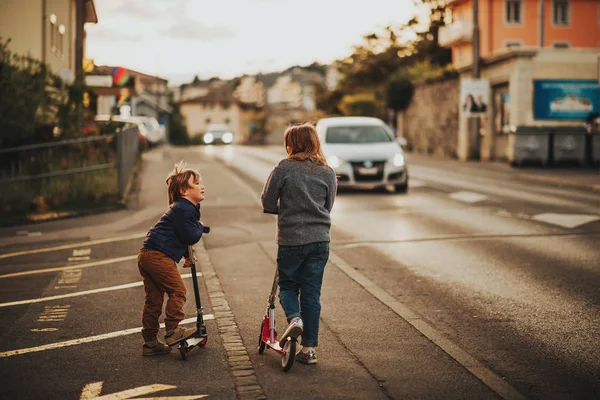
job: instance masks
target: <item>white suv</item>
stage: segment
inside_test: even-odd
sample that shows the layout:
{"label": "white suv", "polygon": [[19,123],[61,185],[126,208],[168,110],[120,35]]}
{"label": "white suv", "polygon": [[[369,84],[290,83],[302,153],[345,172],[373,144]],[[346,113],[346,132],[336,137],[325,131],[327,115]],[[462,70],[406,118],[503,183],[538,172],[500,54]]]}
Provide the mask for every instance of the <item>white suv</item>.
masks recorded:
{"label": "white suv", "polygon": [[403,138],[395,139],[392,131],[383,121],[377,118],[365,117],[332,117],[319,120],[316,127],[323,150],[329,164],[335,171],[338,176],[338,184],[340,188],[347,187],[376,189],[394,185],[396,192],[405,193],[408,189],[408,172],[405,156],[400,144],[405,142]]}

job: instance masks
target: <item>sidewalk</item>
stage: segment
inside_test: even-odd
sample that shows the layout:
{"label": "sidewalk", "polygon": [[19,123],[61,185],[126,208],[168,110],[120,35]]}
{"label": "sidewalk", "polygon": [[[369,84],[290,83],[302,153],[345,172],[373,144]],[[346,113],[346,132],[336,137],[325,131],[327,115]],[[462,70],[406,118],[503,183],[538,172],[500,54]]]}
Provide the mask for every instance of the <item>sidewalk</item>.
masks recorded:
{"label": "sidewalk", "polygon": [[432,156],[416,153],[407,153],[409,169],[411,165],[417,165],[423,167],[430,167],[471,174],[494,173],[510,176],[514,180],[547,184],[552,186],[567,187],[584,190],[600,192],[600,167],[555,166],[543,167],[534,166],[528,167],[513,167],[506,162],[492,161],[462,161],[436,156]]}

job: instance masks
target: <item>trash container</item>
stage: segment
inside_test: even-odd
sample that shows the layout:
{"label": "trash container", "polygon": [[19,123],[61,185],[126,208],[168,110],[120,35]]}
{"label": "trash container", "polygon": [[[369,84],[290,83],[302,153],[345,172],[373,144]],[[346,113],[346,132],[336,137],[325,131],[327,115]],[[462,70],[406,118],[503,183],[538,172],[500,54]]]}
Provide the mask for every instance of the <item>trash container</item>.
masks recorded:
{"label": "trash container", "polygon": [[600,129],[596,129],[591,132],[591,162],[595,165],[600,164]]}
{"label": "trash container", "polygon": [[585,127],[578,127],[555,127],[553,130],[553,141],[552,150],[554,163],[569,162],[575,162],[581,164],[585,164],[586,149],[585,145],[587,133]]}
{"label": "trash container", "polygon": [[549,128],[529,126],[518,126],[514,133],[514,154],[512,162],[519,166],[525,162],[538,162],[545,166],[549,160],[549,140],[550,132]]}

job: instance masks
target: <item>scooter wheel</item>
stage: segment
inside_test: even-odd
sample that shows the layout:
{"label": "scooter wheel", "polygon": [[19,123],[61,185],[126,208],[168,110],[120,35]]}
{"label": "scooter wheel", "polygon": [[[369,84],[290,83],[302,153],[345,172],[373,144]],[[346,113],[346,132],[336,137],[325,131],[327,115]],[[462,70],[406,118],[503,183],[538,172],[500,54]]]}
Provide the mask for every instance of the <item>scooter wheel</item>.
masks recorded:
{"label": "scooter wheel", "polygon": [[185,341],[180,342],[179,347],[180,355],[183,361],[187,360],[189,351],[189,347],[187,341],[183,340]]}
{"label": "scooter wheel", "polygon": [[261,324],[261,326],[258,341],[258,354],[263,354],[265,350],[266,346],[266,345],[262,339],[262,335],[264,327],[264,319]]}
{"label": "scooter wheel", "polygon": [[198,347],[203,348],[206,346],[208,337],[204,337],[198,344]]}
{"label": "scooter wheel", "polygon": [[294,363],[296,354],[296,345],[297,343],[295,338],[291,338],[286,341],[283,347],[284,352],[285,352],[283,356],[281,361],[284,373],[290,370]]}

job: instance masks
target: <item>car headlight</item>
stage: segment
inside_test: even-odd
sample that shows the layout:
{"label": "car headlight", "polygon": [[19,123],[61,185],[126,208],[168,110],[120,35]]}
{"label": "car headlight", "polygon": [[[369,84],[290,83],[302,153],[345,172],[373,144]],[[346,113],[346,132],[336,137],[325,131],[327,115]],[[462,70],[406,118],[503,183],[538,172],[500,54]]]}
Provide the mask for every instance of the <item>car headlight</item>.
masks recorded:
{"label": "car headlight", "polygon": [[225,132],[227,133],[224,133],[221,140],[225,143],[231,143],[233,140],[233,134],[229,132]]}
{"label": "car headlight", "polygon": [[331,168],[335,168],[334,169],[339,167],[341,163],[339,158],[337,156],[333,155],[332,155],[328,157],[327,158],[327,163]]}
{"label": "car headlight", "polygon": [[402,153],[399,153],[395,154],[392,160],[392,164],[397,167],[401,167],[405,165],[405,158],[403,154]]}
{"label": "car headlight", "polygon": [[208,133],[203,136],[203,140],[205,144],[209,144],[213,142],[214,141],[214,137],[212,133]]}

